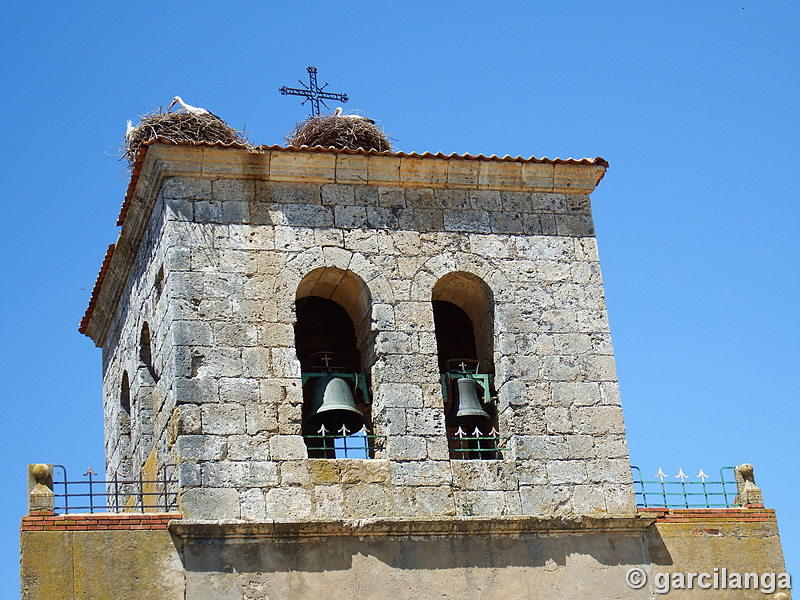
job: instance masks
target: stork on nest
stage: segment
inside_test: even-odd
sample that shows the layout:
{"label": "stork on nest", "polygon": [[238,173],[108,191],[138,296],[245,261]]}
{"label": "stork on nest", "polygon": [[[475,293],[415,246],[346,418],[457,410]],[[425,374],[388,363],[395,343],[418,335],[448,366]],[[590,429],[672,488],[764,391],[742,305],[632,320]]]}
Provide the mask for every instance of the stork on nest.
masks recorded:
{"label": "stork on nest", "polygon": [[[131,169],[141,147],[154,139],[173,144],[185,143],[238,144],[249,145],[244,134],[228,125],[224,120],[205,109],[185,104],[179,96],[175,96],[172,102],[166,109],[160,108],[150,113],[141,116],[140,122],[134,127],[129,120],[127,124],[124,144],[121,150],[121,156],[126,159]],[[175,104],[179,104],[185,112],[169,112]]]}
{"label": "stork on nest", "polygon": [[332,115],[313,116],[297,124],[293,131],[286,136],[287,145],[298,147],[303,146],[312,147],[319,146],[341,149],[345,148],[384,151],[391,151],[392,147],[387,137],[379,127],[375,125],[375,121],[361,115],[353,114],[343,114],[340,106]]}

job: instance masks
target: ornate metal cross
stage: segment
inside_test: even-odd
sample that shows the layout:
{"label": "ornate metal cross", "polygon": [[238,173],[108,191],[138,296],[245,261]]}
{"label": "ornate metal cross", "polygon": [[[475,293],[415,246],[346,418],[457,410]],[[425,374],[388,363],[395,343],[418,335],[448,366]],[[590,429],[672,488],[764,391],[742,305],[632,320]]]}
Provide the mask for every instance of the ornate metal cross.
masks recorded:
{"label": "ornate metal cross", "polygon": [[317,84],[317,69],[311,65],[307,69],[310,82],[308,86],[300,80],[297,81],[302,85],[304,89],[292,88],[282,86],[279,90],[282,95],[293,95],[304,96],[305,100],[301,104],[311,101],[312,114],[309,116],[319,116],[320,112],[320,102],[327,108],[329,107],[325,104],[324,99],[338,100],[345,104],[348,100],[347,95],[343,93],[339,94],[322,91],[329,83],[325,83],[321,88]]}

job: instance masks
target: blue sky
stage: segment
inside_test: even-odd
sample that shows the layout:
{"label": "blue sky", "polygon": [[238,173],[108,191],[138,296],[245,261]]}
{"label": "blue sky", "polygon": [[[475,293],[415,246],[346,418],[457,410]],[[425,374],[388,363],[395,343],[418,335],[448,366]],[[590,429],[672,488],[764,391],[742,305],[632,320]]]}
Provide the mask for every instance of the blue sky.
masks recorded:
{"label": "blue sky", "polygon": [[100,351],[76,331],[107,246],[117,238],[115,222],[128,180],[117,154],[126,120],[170,102],[175,93],[216,113],[260,144],[277,144],[306,113],[297,98],[280,96],[279,86],[295,86],[312,64],[331,91],[349,94],[346,110],[359,109],[380,122],[399,150],[560,157],[605,157],[611,166],[592,199],[632,459],[650,477],[660,467],[671,476],[751,461],[768,507],[777,508],[789,572],[800,564],[800,529],[794,504],[800,490],[797,472],[798,382],[798,200],[798,125],[800,4],[793,2],[709,1],[700,3],[584,2],[414,2],[135,2],[5,2],[0,7],[0,184],[1,318],[0,357],[3,455],[0,476],[7,486],[0,503],[0,597],[15,597],[18,587],[18,525],[25,508],[25,464],[39,461],[65,464],[76,475],[103,464]]}

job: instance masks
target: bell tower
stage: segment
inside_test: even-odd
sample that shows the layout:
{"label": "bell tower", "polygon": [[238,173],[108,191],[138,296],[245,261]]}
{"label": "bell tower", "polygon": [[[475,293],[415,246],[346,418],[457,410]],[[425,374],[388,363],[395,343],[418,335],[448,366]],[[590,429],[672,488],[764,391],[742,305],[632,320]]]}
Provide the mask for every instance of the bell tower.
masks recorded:
{"label": "bell tower", "polygon": [[175,468],[180,509],[187,518],[248,520],[395,517],[632,515],[635,505],[589,200],[607,165],[602,159],[562,160],[403,154],[272,147],[259,150],[153,144],[139,161],[123,209],[121,238],[109,256],[81,329],[103,348],[107,469],[133,473]]}

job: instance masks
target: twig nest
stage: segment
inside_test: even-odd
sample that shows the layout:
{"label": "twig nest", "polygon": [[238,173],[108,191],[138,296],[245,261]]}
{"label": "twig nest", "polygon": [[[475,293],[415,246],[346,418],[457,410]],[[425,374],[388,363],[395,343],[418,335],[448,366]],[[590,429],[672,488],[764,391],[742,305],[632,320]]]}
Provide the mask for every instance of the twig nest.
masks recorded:
{"label": "twig nest", "polygon": [[160,109],[152,113],[142,115],[139,123],[126,138],[121,152],[131,168],[142,145],[154,139],[177,144],[182,143],[194,143],[229,144],[233,143],[248,144],[244,133],[232,128],[220,118],[210,113],[202,114],[195,114],[179,112],[171,113]]}
{"label": "twig nest", "polygon": [[297,124],[294,130],[285,137],[287,144],[291,146],[306,146],[311,147],[318,146],[342,149],[346,148],[383,151],[391,151],[391,144],[383,131],[368,119],[358,117],[354,115],[332,116],[314,116]]}

